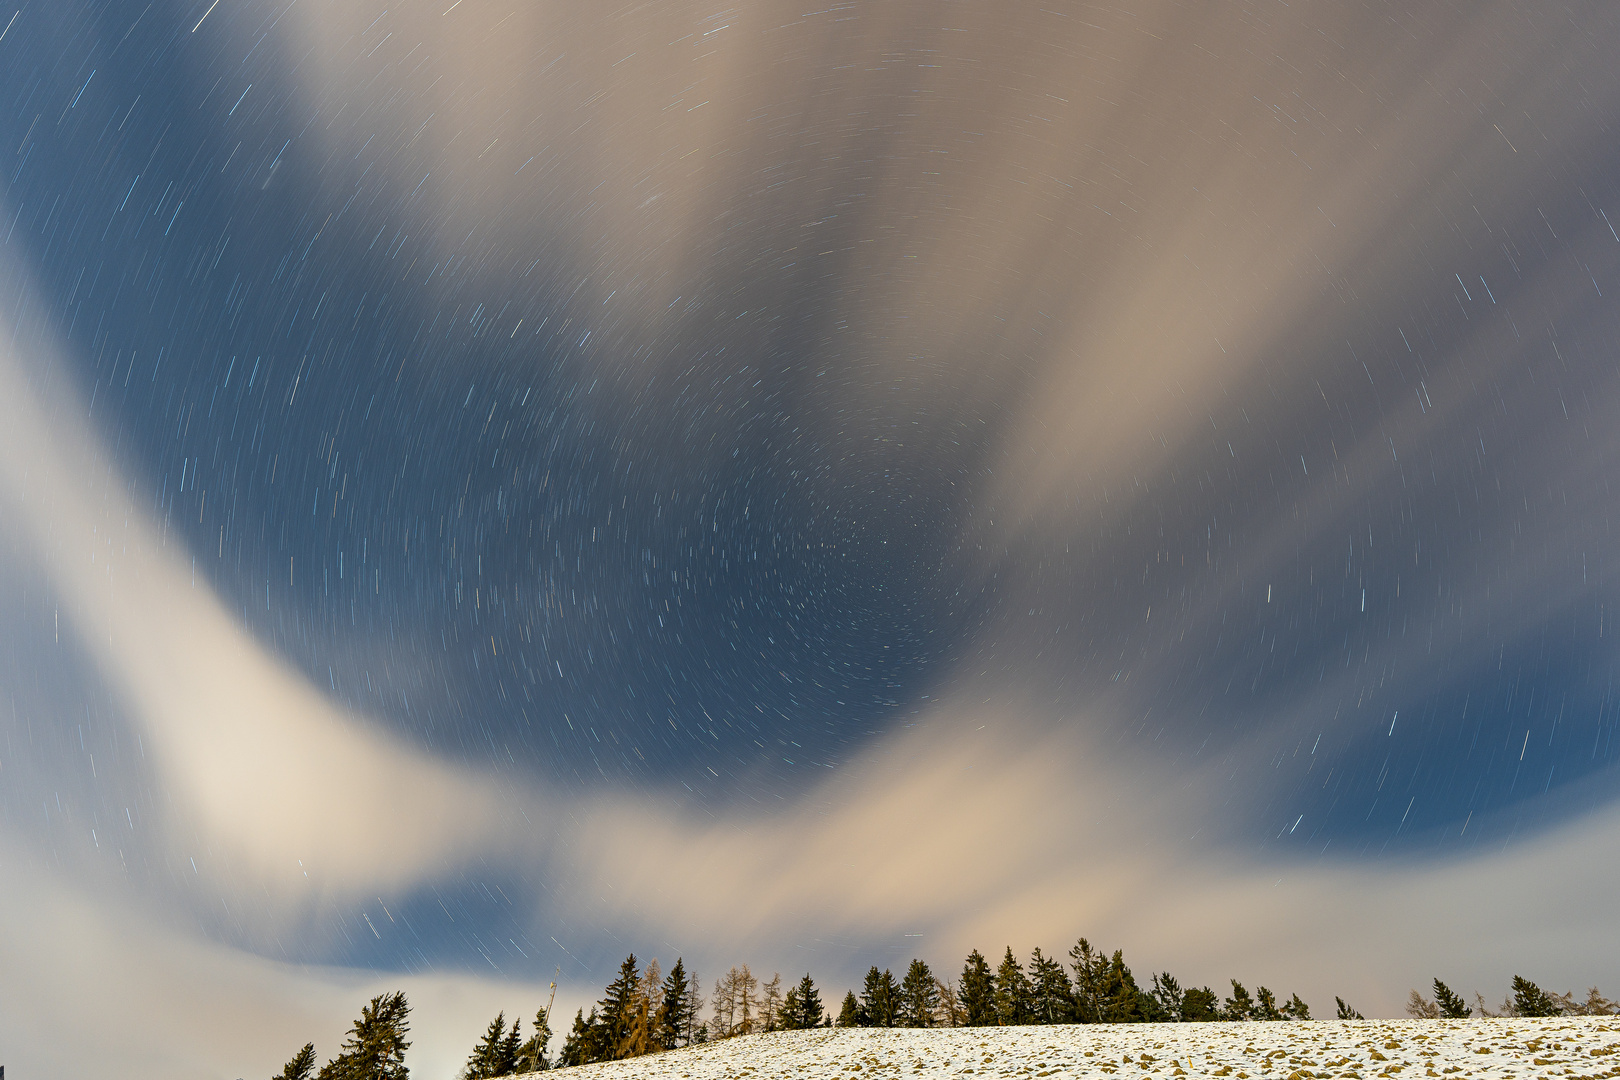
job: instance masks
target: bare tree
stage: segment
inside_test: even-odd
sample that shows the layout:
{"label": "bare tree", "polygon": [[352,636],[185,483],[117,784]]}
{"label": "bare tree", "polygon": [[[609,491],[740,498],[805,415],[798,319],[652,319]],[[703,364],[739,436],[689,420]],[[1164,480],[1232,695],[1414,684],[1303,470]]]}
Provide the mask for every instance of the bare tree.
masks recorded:
{"label": "bare tree", "polygon": [[779,973],[773,973],[773,978],[762,986],[761,1012],[761,1025],[764,1031],[775,1031],[780,1025],[780,1013],[782,1006],[781,978]]}
{"label": "bare tree", "polygon": [[1414,1018],[1435,1019],[1440,1017],[1441,1011],[1436,1003],[1427,999],[1416,989],[1411,989],[1405,1008],[1407,1013]]}

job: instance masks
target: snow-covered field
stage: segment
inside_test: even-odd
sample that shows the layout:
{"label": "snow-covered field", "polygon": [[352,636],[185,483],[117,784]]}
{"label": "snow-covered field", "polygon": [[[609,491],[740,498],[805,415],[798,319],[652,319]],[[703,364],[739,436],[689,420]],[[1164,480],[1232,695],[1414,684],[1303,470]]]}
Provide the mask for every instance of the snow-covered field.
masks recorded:
{"label": "snow-covered field", "polygon": [[1097,1076],[1274,1078],[1278,1080],[1376,1077],[1620,1077],[1620,1016],[1522,1019],[1322,1021],[934,1029],[837,1029],[755,1035],[630,1060],[568,1069],[569,1080],[763,1080],[768,1077],[836,1078],[840,1080],[884,1080],[888,1078]]}

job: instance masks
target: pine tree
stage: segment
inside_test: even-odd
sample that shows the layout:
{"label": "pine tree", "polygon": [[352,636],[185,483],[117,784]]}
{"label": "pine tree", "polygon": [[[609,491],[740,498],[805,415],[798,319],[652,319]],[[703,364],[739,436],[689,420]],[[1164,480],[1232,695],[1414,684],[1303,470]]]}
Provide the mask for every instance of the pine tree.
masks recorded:
{"label": "pine tree", "polygon": [[839,1027],[850,1027],[865,1026],[861,1020],[859,1004],[853,991],[847,991],[842,1003],[839,1015],[836,1022]]}
{"label": "pine tree", "polygon": [[1236,980],[1230,980],[1233,990],[1232,995],[1226,999],[1222,1017],[1226,1021],[1241,1021],[1254,1019],[1256,1006],[1248,990]]}
{"label": "pine tree", "polygon": [[1184,1022],[1210,1022],[1222,1020],[1218,995],[1210,987],[1188,989],[1182,996],[1181,1017]]}
{"label": "pine tree", "polygon": [[1515,974],[1512,981],[1513,1006],[1515,1015],[1523,1017],[1544,1017],[1560,1015],[1561,1011],[1557,1002],[1534,983]]}
{"label": "pine tree", "polygon": [[1178,1022],[1184,1019],[1183,1012],[1183,994],[1177,980],[1165,972],[1153,975],[1153,987],[1152,994],[1158,1003],[1166,1018],[1171,1022]]}
{"label": "pine tree", "polygon": [[994,981],[992,973],[984,957],[975,948],[965,962],[957,996],[964,1015],[964,1026],[989,1026],[997,1023]]}
{"label": "pine tree", "polygon": [[1083,1024],[1101,1022],[1105,1019],[1106,1001],[1104,990],[1108,965],[1108,957],[1093,948],[1086,938],[1082,937],[1070,951],[1071,966],[1075,973],[1074,989],[1076,1006],[1075,1019]]}
{"label": "pine tree", "polygon": [[1075,1007],[1073,990],[1062,964],[1055,959],[1046,957],[1038,946],[1033,950],[1029,973],[1033,988],[1033,1020],[1043,1024],[1062,1024],[1072,1022]]}
{"label": "pine tree", "polygon": [[996,1011],[999,1023],[1004,1026],[1026,1024],[1030,1022],[1033,1009],[1033,989],[1023,969],[1008,946],[1003,959],[996,972],[995,991]]}
{"label": "pine tree", "polygon": [[409,1031],[408,1017],[411,1010],[402,991],[375,997],[365,1006],[336,1057],[320,1070],[317,1080],[408,1080],[409,1072],[403,1061],[405,1052],[411,1044],[403,1038]]}
{"label": "pine tree", "polygon": [[[522,1074],[543,1071],[550,1067],[546,1055],[546,1049],[552,1034],[546,1008],[537,1009],[533,1024],[533,1034],[517,1048],[514,1058],[513,1073]],[[515,1023],[514,1033],[517,1027]]]}
{"label": "pine tree", "polygon": [[1434,1003],[1438,1008],[1440,1016],[1446,1018],[1466,1018],[1472,1015],[1473,1009],[1466,1002],[1436,977],[1433,981]]}
{"label": "pine tree", "polygon": [[816,985],[808,972],[790,992],[794,999],[793,1007],[790,1011],[794,1028],[805,1029],[816,1027],[822,1023],[824,1010]]}
{"label": "pine tree", "polygon": [[1359,1020],[1366,1019],[1355,1008],[1349,1005],[1341,998],[1336,996],[1335,999],[1337,1006],[1337,1018],[1341,1020]]}
{"label": "pine tree", "polygon": [[937,985],[932,972],[924,961],[913,958],[899,989],[899,1021],[902,1027],[924,1028],[933,1026],[935,1012],[939,1004]]}
{"label": "pine tree", "polygon": [[312,1043],[306,1043],[304,1047],[285,1065],[281,1073],[270,1080],[312,1080],[315,1067],[315,1051]]}
{"label": "pine tree", "polygon": [[1265,1021],[1280,1021],[1283,1017],[1277,1006],[1275,994],[1266,987],[1260,986],[1257,992],[1257,1001],[1254,1012],[1254,1019]]}
{"label": "pine tree", "polygon": [[682,958],[678,958],[660,987],[661,997],[655,1041],[663,1049],[673,1049],[680,1043],[683,1033],[684,1020],[687,1012],[687,977]]}
{"label": "pine tree", "polygon": [[1281,1011],[1285,1019],[1294,1020],[1311,1020],[1309,1007],[1296,993],[1291,995],[1290,1001],[1282,1006]]}

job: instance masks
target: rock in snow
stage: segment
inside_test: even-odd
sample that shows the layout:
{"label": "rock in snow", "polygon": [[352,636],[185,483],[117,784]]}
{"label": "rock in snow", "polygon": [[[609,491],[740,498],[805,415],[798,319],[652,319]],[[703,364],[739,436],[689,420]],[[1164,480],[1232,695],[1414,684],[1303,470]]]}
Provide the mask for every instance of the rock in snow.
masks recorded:
{"label": "rock in snow", "polygon": [[851,1080],[950,1077],[992,1078],[1063,1077],[1230,1077],[1234,1080],[1317,1080],[1387,1076],[1463,1078],[1526,1077],[1620,1077],[1620,1016],[1573,1017],[1040,1026],[938,1029],[826,1029],[753,1035],[623,1061],[569,1068],[568,1080],[759,1080],[769,1077]]}

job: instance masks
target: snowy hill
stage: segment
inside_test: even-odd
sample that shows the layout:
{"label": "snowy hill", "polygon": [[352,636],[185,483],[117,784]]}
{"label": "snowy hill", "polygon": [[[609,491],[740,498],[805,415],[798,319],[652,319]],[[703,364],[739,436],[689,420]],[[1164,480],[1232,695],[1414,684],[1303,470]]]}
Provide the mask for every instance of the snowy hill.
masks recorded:
{"label": "snowy hill", "polygon": [[635,1059],[568,1069],[569,1080],[736,1080],[788,1077],[878,1080],[882,1078],[1099,1076],[1265,1078],[1269,1080],[1318,1080],[1380,1076],[1481,1078],[1504,1077],[1620,1077],[1620,1016],[1525,1019],[1393,1020],[1048,1026],[938,1029],[828,1029],[747,1036]]}

